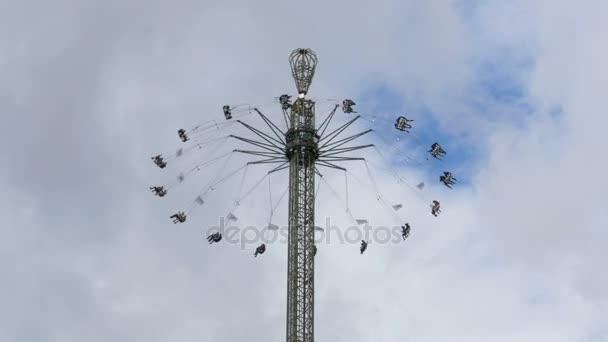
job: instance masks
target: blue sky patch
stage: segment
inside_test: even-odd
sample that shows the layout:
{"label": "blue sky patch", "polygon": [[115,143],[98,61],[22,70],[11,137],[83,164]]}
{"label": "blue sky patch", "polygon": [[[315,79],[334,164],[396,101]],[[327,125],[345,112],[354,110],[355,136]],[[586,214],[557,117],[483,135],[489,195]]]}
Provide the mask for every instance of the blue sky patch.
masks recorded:
{"label": "blue sky patch", "polygon": [[[408,103],[406,94],[401,94],[385,84],[379,83],[362,91],[357,98],[352,99],[357,103],[356,109],[368,120],[364,123],[378,132],[373,136],[378,142],[396,156],[393,166],[420,168],[432,178],[437,177],[444,171],[451,171],[458,180],[461,185],[469,185],[472,177],[476,172],[485,154],[485,138],[490,134],[478,134],[472,130],[460,135],[451,131],[444,125],[439,124],[440,115],[421,105]],[[527,120],[535,110],[528,100],[525,85],[525,78],[533,66],[533,60],[524,53],[520,54],[513,51],[496,49],[476,63],[474,81],[470,84],[466,93],[454,107],[462,109],[463,105],[472,116],[472,122],[486,122],[490,128],[494,125],[506,125],[523,128]],[[414,120],[409,134],[395,129],[394,123],[400,115]],[[433,142],[438,142],[447,153],[442,162],[435,159],[427,152]],[[445,113],[455,117],[463,117],[463,113]]]}
{"label": "blue sky patch", "polygon": [[[468,162],[476,158],[475,148],[470,144],[463,144],[461,139],[457,140],[449,133],[439,128],[436,115],[425,108],[417,108],[405,102],[402,96],[382,85],[368,89],[355,100],[361,113],[368,121],[364,121],[364,125],[375,130],[378,134],[373,134],[373,138],[378,146],[380,146],[392,156],[393,167],[398,167],[422,169],[429,179],[438,181],[439,176],[445,171],[452,172],[461,185],[467,185],[470,181]],[[433,142],[438,142],[448,154],[441,161],[434,158],[427,152]],[[412,128],[409,133],[397,130],[394,125],[398,116],[404,116],[415,121],[411,122]],[[372,117],[373,123],[368,119]]]}

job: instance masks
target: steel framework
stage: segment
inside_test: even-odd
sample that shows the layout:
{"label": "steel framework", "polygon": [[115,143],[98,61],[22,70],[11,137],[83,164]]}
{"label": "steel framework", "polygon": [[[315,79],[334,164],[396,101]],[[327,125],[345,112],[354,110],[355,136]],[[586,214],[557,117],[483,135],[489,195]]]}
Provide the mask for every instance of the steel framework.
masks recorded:
{"label": "steel framework", "polygon": [[314,128],[314,102],[299,97],[291,108],[291,126],[287,134],[287,156],[289,160],[289,179],[288,264],[287,305],[287,341],[313,341],[314,331],[314,220],[315,199],[314,195],[315,163],[319,155],[318,145],[319,137]]}

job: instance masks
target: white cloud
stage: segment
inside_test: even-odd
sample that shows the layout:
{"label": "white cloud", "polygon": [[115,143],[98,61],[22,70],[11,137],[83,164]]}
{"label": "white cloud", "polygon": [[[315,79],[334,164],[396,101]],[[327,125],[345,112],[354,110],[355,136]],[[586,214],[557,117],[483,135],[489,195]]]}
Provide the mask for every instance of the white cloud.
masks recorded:
{"label": "white cloud", "polygon": [[[310,12],[284,2],[265,3],[131,2],[80,3],[66,1],[43,8],[26,2],[0,5],[0,82],[1,137],[0,182],[4,190],[0,202],[4,240],[0,244],[0,300],[0,339],[8,341],[113,341],[284,340],[286,249],[273,244],[262,258],[252,258],[252,246],[208,245],[202,233],[230,208],[236,184],[229,184],[183,225],[172,225],[167,217],[192,199],[208,178],[203,174],[163,200],[153,197],[146,187],[168,178],[148,161],[151,154],[177,144],[176,129],[220,117],[223,103],[264,102],[293,89],[286,57],[293,47],[312,47],[321,59],[311,93],[319,98],[352,96],[377,83],[389,85],[415,107],[429,107],[445,127],[461,131],[487,145],[469,188],[445,189],[436,184],[435,176],[408,169],[401,172],[409,179],[427,182],[423,199],[381,172],[374,175],[388,203],[405,203],[399,215],[413,224],[410,239],[395,246],[371,243],[365,255],[359,255],[358,245],[320,244],[317,260],[316,289],[316,336],[318,340],[381,341],[561,341],[606,340],[608,277],[604,270],[608,184],[602,178],[608,159],[602,152],[604,119],[602,108],[608,50],[602,43],[604,2],[547,1],[479,4],[465,20],[448,2],[385,1],[384,7],[372,2],[310,3]],[[526,98],[535,110],[522,129],[505,120],[491,123],[491,113],[481,113],[470,107],[478,63],[498,52],[533,58],[532,67],[521,76]],[[401,223],[367,189],[349,183],[349,206],[374,226]],[[259,225],[267,223],[266,188],[237,214],[239,221]],[[333,222],[343,227],[352,224],[343,208],[322,186],[317,219],[331,214]],[[501,115],[521,115],[518,108],[482,99],[485,108],[501,110]],[[430,216],[429,201],[438,197],[444,209],[439,219]],[[327,173],[338,190],[343,186],[343,175]],[[273,223],[283,225],[285,205]],[[308,20],[314,23],[304,30],[298,23]],[[284,189],[274,185],[274,197]],[[562,115],[550,114],[561,107]]]}

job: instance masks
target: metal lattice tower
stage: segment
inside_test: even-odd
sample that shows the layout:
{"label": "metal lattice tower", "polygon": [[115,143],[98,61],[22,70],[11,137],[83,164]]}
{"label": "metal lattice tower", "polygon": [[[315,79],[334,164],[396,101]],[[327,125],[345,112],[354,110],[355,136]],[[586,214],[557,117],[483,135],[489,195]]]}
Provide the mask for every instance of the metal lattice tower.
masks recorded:
{"label": "metal lattice tower", "polygon": [[314,220],[315,198],[314,194],[315,168],[315,163],[319,156],[319,150],[318,143],[320,138],[315,129],[315,104],[312,100],[304,99],[313,78],[317,60],[316,55],[310,49],[297,49],[290,54],[290,64],[299,95],[291,108],[289,129],[286,134],[286,156],[289,161],[289,184],[288,255],[287,310],[287,342],[314,342]]}

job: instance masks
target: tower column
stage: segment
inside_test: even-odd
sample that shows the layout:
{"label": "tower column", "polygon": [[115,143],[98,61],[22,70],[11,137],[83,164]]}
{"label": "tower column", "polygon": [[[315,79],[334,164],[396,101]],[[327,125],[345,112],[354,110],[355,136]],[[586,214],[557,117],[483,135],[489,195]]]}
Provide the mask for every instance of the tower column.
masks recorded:
{"label": "tower column", "polygon": [[289,162],[289,210],[288,233],[288,273],[287,296],[287,342],[314,342],[314,247],[315,163],[319,155],[318,143],[319,139],[315,127],[315,102],[304,98],[313,77],[316,64],[316,55],[309,49],[296,49],[290,56],[290,61],[294,78],[299,94],[298,98],[293,104],[291,108],[289,128],[286,134],[286,145],[285,152]]}

